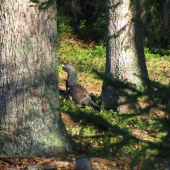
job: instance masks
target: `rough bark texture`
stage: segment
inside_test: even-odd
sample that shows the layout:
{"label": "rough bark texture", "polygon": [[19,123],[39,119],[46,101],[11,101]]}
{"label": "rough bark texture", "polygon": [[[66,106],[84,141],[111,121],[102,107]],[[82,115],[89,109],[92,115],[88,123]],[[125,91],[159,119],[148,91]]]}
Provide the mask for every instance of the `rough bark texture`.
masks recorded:
{"label": "rough bark texture", "polygon": [[[106,42],[107,40],[106,53],[106,67],[105,74],[107,75],[112,73],[113,77],[119,80],[123,80],[127,79],[130,82],[136,84],[137,88],[142,88],[143,84],[142,80],[135,76],[134,74],[140,75],[148,77],[145,61],[142,32],[141,24],[139,21],[139,11],[140,5],[137,1],[125,0],[108,0],[108,7],[106,15],[107,17],[107,21],[106,25],[107,29]],[[101,96],[102,100],[106,105],[115,103],[119,101],[125,101],[125,98],[115,96],[113,88],[105,85],[107,84],[103,84],[102,94]],[[120,111],[128,112],[128,106],[121,106]],[[138,19],[135,21],[136,17]]]}
{"label": "rough bark texture", "polygon": [[71,147],[59,110],[58,91],[58,68],[56,52],[57,32],[55,13],[55,6],[40,12],[37,6],[29,2],[29,0],[0,0],[0,77],[1,75],[0,84],[0,155],[25,155],[27,156],[51,154],[64,154],[71,151]]}

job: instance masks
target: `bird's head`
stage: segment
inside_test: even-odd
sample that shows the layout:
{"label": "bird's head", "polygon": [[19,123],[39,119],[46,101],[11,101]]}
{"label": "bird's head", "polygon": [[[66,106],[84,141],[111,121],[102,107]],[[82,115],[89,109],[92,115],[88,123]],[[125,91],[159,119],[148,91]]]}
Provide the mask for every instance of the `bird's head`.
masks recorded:
{"label": "bird's head", "polygon": [[69,87],[77,84],[78,83],[77,80],[78,82],[77,72],[75,68],[71,65],[69,64],[65,64],[67,65],[60,65],[62,66],[64,71],[68,73],[68,77],[66,82],[66,86]]}
{"label": "bird's head", "polygon": [[72,65],[68,64],[64,65],[61,65],[64,71],[68,72],[66,73],[76,72],[76,70]]}

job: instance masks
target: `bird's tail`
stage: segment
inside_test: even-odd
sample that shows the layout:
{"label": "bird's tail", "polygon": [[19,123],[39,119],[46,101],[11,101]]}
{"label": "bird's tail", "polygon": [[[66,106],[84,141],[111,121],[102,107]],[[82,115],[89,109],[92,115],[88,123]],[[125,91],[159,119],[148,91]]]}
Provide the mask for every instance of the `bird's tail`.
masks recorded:
{"label": "bird's tail", "polygon": [[89,100],[89,104],[94,107],[98,109],[101,109],[101,107],[94,102],[95,101]]}

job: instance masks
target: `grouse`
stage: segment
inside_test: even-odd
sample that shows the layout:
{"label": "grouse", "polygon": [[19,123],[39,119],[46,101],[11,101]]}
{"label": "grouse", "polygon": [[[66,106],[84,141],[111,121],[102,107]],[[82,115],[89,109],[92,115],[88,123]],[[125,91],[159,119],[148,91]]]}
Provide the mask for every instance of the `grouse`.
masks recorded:
{"label": "grouse", "polygon": [[96,104],[96,103],[92,101],[90,95],[86,89],[78,83],[78,78],[76,69],[71,65],[69,64],[65,64],[67,65],[60,65],[62,66],[64,71],[68,73],[68,76],[66,82],[66,92],[69,99],[77,102],[83,105],[90,105],[98,109],[100,109],[100,106]]}

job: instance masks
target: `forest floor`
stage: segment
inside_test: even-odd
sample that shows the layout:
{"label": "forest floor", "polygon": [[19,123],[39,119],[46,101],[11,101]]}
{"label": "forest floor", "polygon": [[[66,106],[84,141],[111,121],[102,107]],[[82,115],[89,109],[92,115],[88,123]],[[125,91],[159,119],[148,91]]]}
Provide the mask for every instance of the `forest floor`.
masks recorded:
{"label": "forest floor", "polygon": [[[157,59],[159,60],[152,59],[148,59],[146,63],[148,68],[149,76],[150,79],[161,83],[167,85],[170,81],[170,70],[170,62],[166,59]],[[105,169],[126,170],[130,169],[131,158],[129,157],[122,157],[118,159],[103,159],[101,155],[100,162],[100,164],[99,164],[97,169]],[[99,79],[90,76],[83,76],[83,75],[79,77],[79,79],[81,83],[88,91],[91,95],[95,95],[99,96],[101,94],[103,81]],[[73,120],[70,116],[62,112],[62,117],[66,126],[68,129],[72,128],[72,135],[74,135],[78,132],[76,130],[79,125],[78,123]],[[139,129],[134,127],[133,131],[133,135],[143,140],[154,141],[158,140],[157,139],[154,135],[150,135],[144,130]],[[87,143],[84,142],[77,146],[75,147],[81,148],[77,153],[76,149],[77,154],[86,154],[88,149],[90,149]],[[60,91],[64,92],[66,87],[65,86],[65,81],[59,84]],[[66,80],[68,74],[64,73],[58,75],[60,80],[62,79]],[[143,169],[139,161],[138,163],[134,168],[133,166],[133,170],[139,170]],[[161,117],[166,117],[167,115],[165,112],[159,111],[156,113]],[[160,168],[162,169],[166,169],[167,165],[165,160],[163,167]],[[94,84],[88,84],[89,80],[93,80]],[[156,163],[160,164],[159,160],[154,162]],[[145,105],[145,104],[141,102],[141,104]],[[112,166],[114,163],[114,167]],[[151,119],[151,117],[148,118]],[[106,161],[107,163],[104,162]]]}
{"label": "forest floor", "polygon": [[[78,141],[74,146],[74,154],[67,157],[63,156],[59,156],[43,157],[32,157],[28,158],[22,157],[24,158],[18,157],[0,157],[0,170],[4,170],[14,168],[10,170],[19,169],[38,169],[75,169],[75,155],[86,155],[87,151],[91,149],[91,145],[88,143],[82,141]],[[170,81],[170,66],[169,59],[154,59],[156,58],[151,59],[149,58],[146,62],[149,74],[150,79],[160,82],[164,84],[168,85]],[[110,159],[106,159],[102,156],[91,158],[93,165],[94,170],[122,170],[126,170],[130,169],[131,157],[120,157],[119,159],[115,158]],[[102,84],[102,80],[98,79],[93,76],[81,73],[79,76],[79,81],[83,86],[87,88],[90,94],[97,96],[101,95]],[[77,128],[79,125],[79,123],[74,121],[70,116],[62,112],[62,117],[68,131],[71,129],[71,134],[74,135],[78,133]],[[65,92],[65,81],[68,75],[64,72],[59,72],[59,78],[60,100],[66,99]],[[133,134],[142,139],[146,139],[148,140],[155,141],[156,139],[155,137],[150,135],[144,130],[134,128]],[[141,170],[141,164],[139,161],[133,168],[133,170]],[[159,117],[164,117],[165,113],[159,111]],[[165,165],[160,169],[165,169],[167,163],[162,163]]]}

